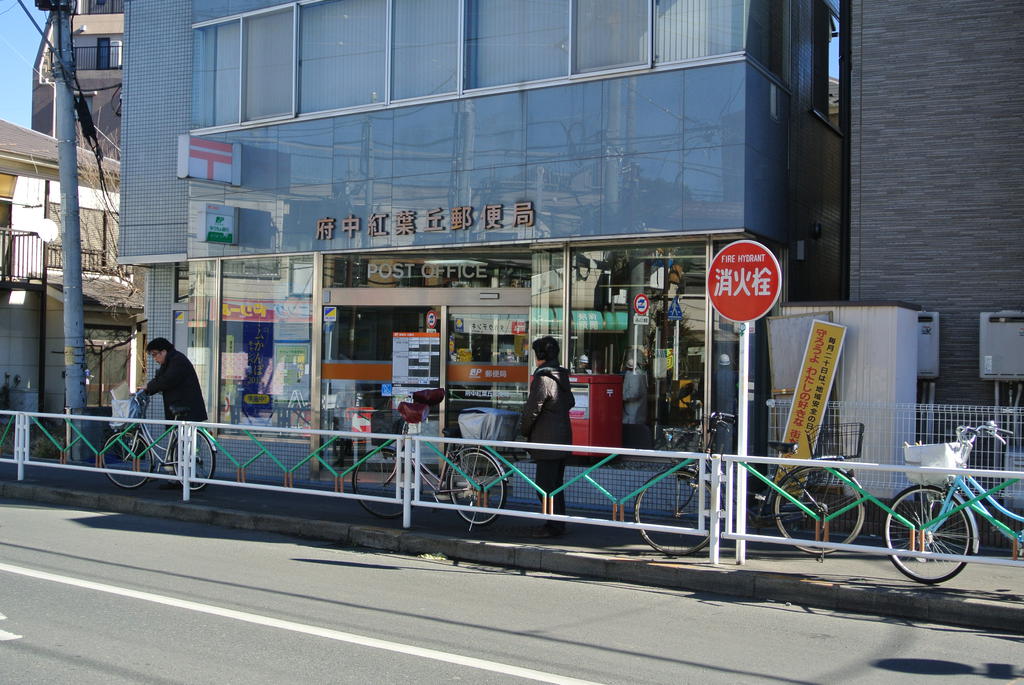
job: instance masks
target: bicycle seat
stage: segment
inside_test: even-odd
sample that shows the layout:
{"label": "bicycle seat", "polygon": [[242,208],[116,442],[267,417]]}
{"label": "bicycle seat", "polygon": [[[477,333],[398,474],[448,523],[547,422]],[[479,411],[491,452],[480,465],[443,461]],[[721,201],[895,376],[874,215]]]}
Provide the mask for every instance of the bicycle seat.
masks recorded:
{"label": "bicycle seat", "polygon": [[787,454],[792,454],[796,452],[799,447],[798,443],[795,443],[783,441],[768,441],[768,446],[772,449],[780,453]]}
{"label": "bicycle seat", "polygon": [[186,418],[190,412],[190,406],[183,404],[170,404],[169,409],[176,420],[182,420]]}
{"label": "bicycle seat", "polygon": [[401,402],[398,406],[398,412],[405,421],[410,424],[418,424],[425,420],[429,411],[429,405],[417,402]]}

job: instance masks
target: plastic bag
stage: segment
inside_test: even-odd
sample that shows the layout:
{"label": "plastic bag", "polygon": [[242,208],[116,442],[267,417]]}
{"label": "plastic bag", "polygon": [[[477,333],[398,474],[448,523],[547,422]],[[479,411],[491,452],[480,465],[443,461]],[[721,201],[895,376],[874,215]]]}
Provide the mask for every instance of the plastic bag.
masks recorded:
{"label": "plastic bag", "polygon": [[[944,468],[960,468],[964,466],[964,461],[962,457],[962,448],[958,442],[920,445],[904,445],[904,460],[907,466],[914,466]],[[949,474],[936,473],[908,472],[907,477],[910,482],[923,485],[942,485],[949,481],[953,476]]]}

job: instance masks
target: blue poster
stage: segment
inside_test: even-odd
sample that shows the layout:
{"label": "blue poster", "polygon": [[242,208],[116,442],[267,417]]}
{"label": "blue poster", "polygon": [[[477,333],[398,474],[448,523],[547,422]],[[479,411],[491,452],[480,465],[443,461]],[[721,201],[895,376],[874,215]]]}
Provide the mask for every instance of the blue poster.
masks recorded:
{"label": "blue poster", "polygon": [[273,322],[243,322],[243,344],[247,359],[246,374],[241,383],[241,403],[242,423],[253,425],[269,425],[273,412],[273,401],[271,390],[274,370],[273,357]]}

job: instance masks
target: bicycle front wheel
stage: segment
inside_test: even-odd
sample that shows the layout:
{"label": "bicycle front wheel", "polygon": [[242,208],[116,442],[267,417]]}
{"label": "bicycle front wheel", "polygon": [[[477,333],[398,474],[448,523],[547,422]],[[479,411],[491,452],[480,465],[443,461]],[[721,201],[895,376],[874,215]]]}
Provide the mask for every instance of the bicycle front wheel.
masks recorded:
{"label": "bicycle front wheel", "polygon": [[[782,480],[779,487],[816,515],[811,515],[784,495],[773,491],[773,516],[782,536],[796,540],[817,540],[819,533],[822,542],[851,543],[859,534],[865,520],[865,509],[862,502],[856,502],[861,496],[854,488],[828,470],[808,467],[797,467]],[[798,549],[813,555],[831,554],[836,550],[797,545]],[[843,513],[827,521],[828,516],[844,509]],[[828,536],[823,533],[827,522]],[[848,477],[852,480],[852,474],[842,472]]]}
{"label": "bicycle front wheel", "polygon": [[[398,473],[395,455],[381,451],[369,458],[353,470],[351,478],[352,491],[356,494],[380,497],[395,498],[397,490],[396,480]],[[402,503],[359,499],[359,504],[368,512],[381,518],[396,518],[402,514]]]}
{"label": "bicycle front wheel", "polygon": [[[697,474],[689,471],[682,471],[654,482],[658,475],[649,480],[642,491],[637,495],[634,507],[634,521],[639,524],[653,524],[694,528],[699,528],[702,520],[710,508],[712,492],[707,483],[699,483]],[[671,556],[683,556],[693,554],[708,546],[711,534],[688,534],[641,529],[641,536],[654,549]]]}
{"label": "bicycle front wheel", "polygon": [[[914,485],[901,492],[894,501],[891,509],[915,526],[918,544],[912,545],[912,533],[907,527],[890,513],[885,520],[885,540],[888,547],[894,549],[915,549],[919,551],[963,555],[973,553],[977,533],[973,519],[962,509],[938,522],[932,523],[939,516],[963,503],[963,499],[955,494],[950,500],[950,506],[945,508],[946,490],[932,486]],[[937,584],[953,578],[966,566],[965,562],[897,556],[890,556],[892,563],[904,575],[918,582],[929,584]]]}
{"label": "bicycle front wheel", "polygon": [[[440,499],[450,499],[453,504],[468,506],[479,506],[499,509],[503,507],[507,496],[506,473],[497,460],[485,450],[475,447],[456,450],[450,457],[455,466],[447,465],[446,474],[441,491],[434,493]],[[482,526],[490,524],[499,516],[495,513],[460,509],[458,514],[471,525]]]}
{"label": "bicycle front wheel", "polygon": [[107,477],[117,486],[127,489],[134,489],[144,484],[148,479],[148,474],[154,469],[154,458],[153,449],[140,433],[139,428],[125,434],[113,436],[102,449],[103,463],[105,468],[113,470],[106,472]]}

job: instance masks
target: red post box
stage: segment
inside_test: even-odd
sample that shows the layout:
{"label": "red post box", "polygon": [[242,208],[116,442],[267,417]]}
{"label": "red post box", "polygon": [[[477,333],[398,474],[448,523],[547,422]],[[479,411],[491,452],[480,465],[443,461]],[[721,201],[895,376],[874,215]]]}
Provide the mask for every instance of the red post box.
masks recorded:
{"label": "red post box", "polygon": [[622,447],[622,416],[623,408],[622,389],[623,379],[622,375],[606,374],[580,374],[569,376],[576,405],[570,412],[574,445]]}

